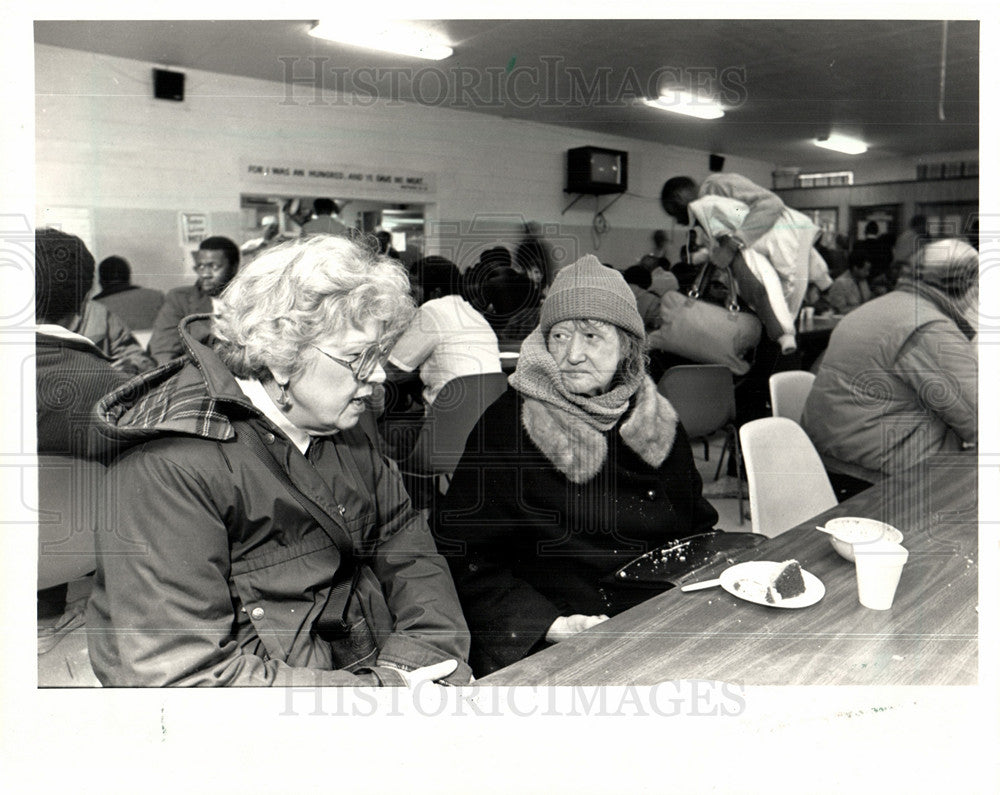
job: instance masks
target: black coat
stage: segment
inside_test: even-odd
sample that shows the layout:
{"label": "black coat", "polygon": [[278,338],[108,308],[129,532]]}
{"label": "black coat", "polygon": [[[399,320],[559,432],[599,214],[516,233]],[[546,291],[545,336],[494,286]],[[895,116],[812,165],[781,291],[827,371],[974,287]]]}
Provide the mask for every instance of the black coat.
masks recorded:
{"label": "black coat", "polygon": [[657,469],[648,464],[623,442],[618,430],[628,414],[607,434],[608,454],[603,468],[587,482],[574,484],[543,455],[526,433],[522,419],[524,400],[511,388],[490,407],[471,434],[448,491],[435,512],[435,533],[439,550],[448,560],[473,638],[471,663],[478,676],[511,664],[545,645],[544,637],[552,622],[561,615],[610,613],[600,594],[599,581],[636,557],[673,540],[712,529],[718,514],[701,495],[701,479],[694,465],[690,444],[679,423],[670,453]]}

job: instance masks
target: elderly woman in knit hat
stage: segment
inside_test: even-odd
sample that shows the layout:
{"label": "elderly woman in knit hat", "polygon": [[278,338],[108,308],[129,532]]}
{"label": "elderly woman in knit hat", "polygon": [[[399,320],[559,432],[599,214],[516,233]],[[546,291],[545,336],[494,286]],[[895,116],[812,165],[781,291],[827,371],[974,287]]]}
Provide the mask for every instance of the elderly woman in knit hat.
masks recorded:
{"label": "elderly woman in knit hat", "polygon": [[558,272],[542,308],[539,326],[525,339],[509,390],[490,406],[471,435],[445,498],[437,506],[435,528],[439,549],[448,560],[473,637],[471,662],[476,675],[483,675],[605,620],[610,611],[601,594],[601,581],[637,556],[674,540],[712,529],[718,514],[703,497],[688,440],[675,412],[645,373],[645,333],[634,295],[620,274],[589,255]]}
{"label": "elderly woman in knit hat", "polygon": [[926,244],[911,262],[905,263],[893,291],[855,308],[835,329],[805,407],[801,422],[822,457],[838,492],[846,494],[913,466],[937,452],[958,450],[975,444],[977,437],[977,351],[969,311],[970,297],[975,297],[979,264],[977,251],[961,239],[943,239]]}

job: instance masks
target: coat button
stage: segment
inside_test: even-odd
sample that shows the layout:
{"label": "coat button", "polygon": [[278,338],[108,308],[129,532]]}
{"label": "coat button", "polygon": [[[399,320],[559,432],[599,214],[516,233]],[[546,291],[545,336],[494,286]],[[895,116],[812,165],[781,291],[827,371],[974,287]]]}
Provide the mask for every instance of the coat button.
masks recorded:
{"label": "coat button", "polygon": [[251,612],[251,619],[258,620],[264,617],[264,610],[260,607],[255,607]]}
{"label": "coat button", "polygon": [[266,432],[263,436],[264,441],[268,444],[273,444],[276,438],[274,434],[270,432]]}

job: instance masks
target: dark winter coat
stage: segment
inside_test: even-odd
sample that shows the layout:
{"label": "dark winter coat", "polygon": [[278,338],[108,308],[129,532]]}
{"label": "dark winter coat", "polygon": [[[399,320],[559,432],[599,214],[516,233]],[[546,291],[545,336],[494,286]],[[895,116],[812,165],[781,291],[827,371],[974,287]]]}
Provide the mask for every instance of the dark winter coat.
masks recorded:
{"label": "dark winter coat", "polygon": [[[468,682],[468,633],[447,567],[436,551],[426,523],[411,507],[397,470],[377,453],[363,431],[356,429],[312,440],[307,458],[255,408],[213,352],[183,334],[187,355],[134,380],[107,397],[98,408],[108,427],[135,444],[109,468],[109,491],[97,541],[98,566],[87,618],[92,665],[102,684],[124,686],[199,685],[354,685],[403,684],[398,668],[408,670],[453,658],[461,663],[449,682]],[[394,627],[377,658],[351,673],[337,669],[331,644],[317,633],[319,622],[340,617],[343,601],[337,605],[334,588],[352,575],[334,541],[233,431],[233,420],[248,419],[301,492],[346,525],[358,557],[367,560],[374,576],[362,579],[370,594],[382,589],[384,618]]]}
{"label": "dark winter coat", "polygon": [[[647,438],[635,447],[665,445],[669,452],[659,467],[653,467],[622,439],[621,428],[635,410],[635,404],[607,434],[607,457],[599,471],[583,483],[572,482],[534,443],[525,428],[525,401],[511,388],[490,407],[475,428],[436,516],[435,535],[440,550],[449,562],[473,638],[472,665],[477,677],[510,664],[545,645],[544,636],[556,617],[575,614],[596,615],[610,612],[601,596],[599,581],[636,557],[676,539],[713,529],[718,514],[701,495],[702,486],[687,438],[665,398],[646,424]],[[538,415],[534,419],[535,437],[553,432]]]}

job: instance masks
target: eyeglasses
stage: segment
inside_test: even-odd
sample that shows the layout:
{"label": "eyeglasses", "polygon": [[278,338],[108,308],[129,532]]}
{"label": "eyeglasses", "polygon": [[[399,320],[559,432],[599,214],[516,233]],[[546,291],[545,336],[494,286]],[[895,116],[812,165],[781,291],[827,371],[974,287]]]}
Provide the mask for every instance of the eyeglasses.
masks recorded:
{"label": "eyeglasses", "polygon": [[364,382],[369,380],[378,366],[384,363],[388,359],[389,351],[387,347],[377,345],[367,348],[350,361],[334,356],[315,345],[309,345],[336,363],[350,370],[355,379],[359,382]]}

